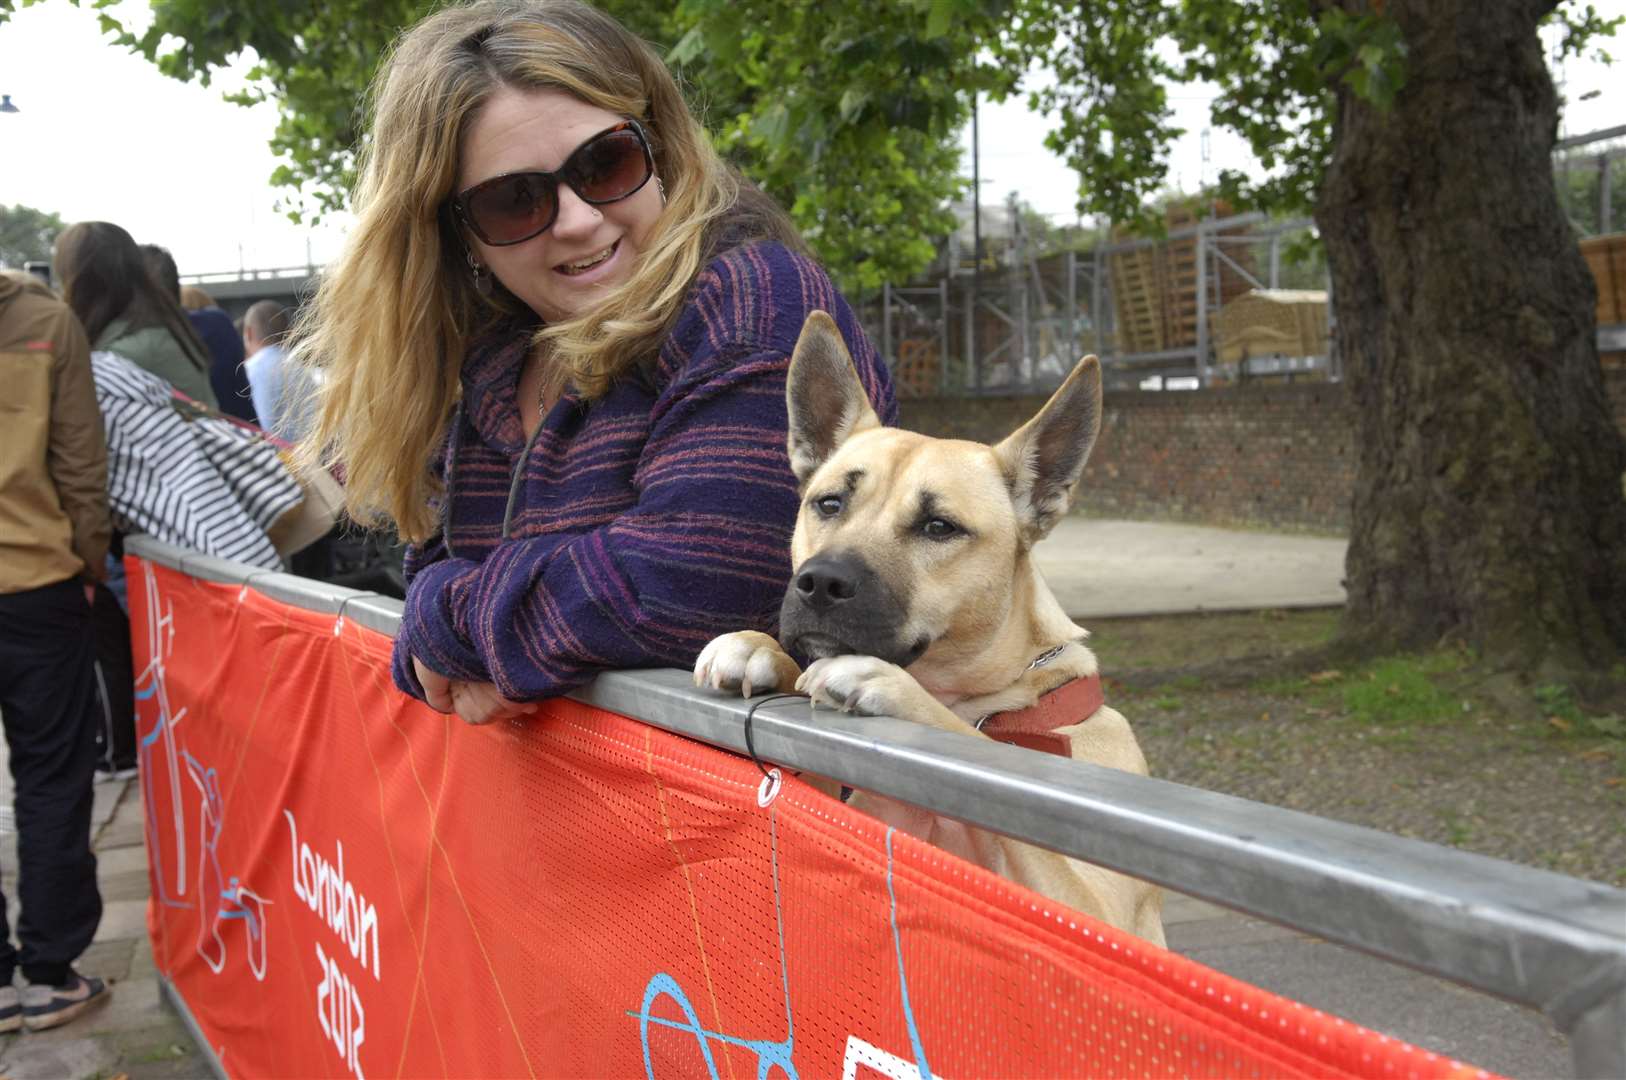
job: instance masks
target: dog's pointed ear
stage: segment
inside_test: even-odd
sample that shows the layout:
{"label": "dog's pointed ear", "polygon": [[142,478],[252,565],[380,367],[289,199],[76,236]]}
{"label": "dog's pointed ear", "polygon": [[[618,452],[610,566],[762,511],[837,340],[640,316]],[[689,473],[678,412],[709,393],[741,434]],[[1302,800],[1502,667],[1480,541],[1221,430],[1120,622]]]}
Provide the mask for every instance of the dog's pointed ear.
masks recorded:
{"label": "dog's pointed ear", "polygon": [[815,309],[806,319],[792,357],[787,381],[788,451],[792,468],[800,484],[805,484],[817,469],[853,434],[880,425],[836,324],[826,312]]}
{"label": "dog's pointed ear", "polygon": [[1081,360],[1037,415],[994,448],[1004,468],[1017,511],[1019,532],[1024,548],[1044,537],[1072,505],[1085,464],[1099,432],[1102,418],[1102,396],[1099,360],[1093,354]]}

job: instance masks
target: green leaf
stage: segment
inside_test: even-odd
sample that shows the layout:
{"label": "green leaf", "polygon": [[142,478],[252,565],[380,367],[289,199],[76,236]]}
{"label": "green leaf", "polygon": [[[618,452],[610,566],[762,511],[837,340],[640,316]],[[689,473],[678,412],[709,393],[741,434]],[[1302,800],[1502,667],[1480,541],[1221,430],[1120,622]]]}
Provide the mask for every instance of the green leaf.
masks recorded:
{"label": "green leaf", "polygon": [[840,116],[843,121],[850,121],[860,113],[868,103],[870,99],[869,91],[859,87],[850,87],[843,93],[839,103],[838,110]]}
{"label": "green leaf", "polygon": [[696,26],[687,31],[667,55],[668,62],[678,66],[686,64],[702,54],[705,48],[705,36],[700,27]]}

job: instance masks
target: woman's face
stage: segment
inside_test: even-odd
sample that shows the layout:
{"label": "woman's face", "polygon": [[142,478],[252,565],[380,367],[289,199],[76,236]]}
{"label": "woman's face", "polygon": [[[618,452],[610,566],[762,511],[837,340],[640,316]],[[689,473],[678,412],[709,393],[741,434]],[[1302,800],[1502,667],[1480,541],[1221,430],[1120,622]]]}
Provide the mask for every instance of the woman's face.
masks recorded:
{"label": "woman's face", "polygon": [[[568,184],[559,184],[557,217],[547,230],[518,244],[489,246],[465,228],[464,235],[474,253],[510,292],[550,324],[588,312],[605,291],[629,278],[663,207],[659,187],[653,180],[627,198],[595,207],[584,202]],[[464,136],[456,190],[460,193],[494,177],[516,172],[557,170],[583,142],[626,119],[557,90],[522,90],[504,86],[487,101]]]}

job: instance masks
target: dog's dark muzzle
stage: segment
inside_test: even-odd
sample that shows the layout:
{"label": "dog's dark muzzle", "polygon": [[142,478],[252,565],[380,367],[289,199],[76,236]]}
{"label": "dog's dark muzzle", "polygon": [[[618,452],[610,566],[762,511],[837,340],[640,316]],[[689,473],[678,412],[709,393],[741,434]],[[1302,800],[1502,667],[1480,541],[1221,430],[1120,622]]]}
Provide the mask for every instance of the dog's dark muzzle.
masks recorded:
{"label": "dog's dark muzzle", "polygon": [[878,577],[865,560],[853,553],[821,553],[806,560],[794,575],[781,607],[779,641],[789,651],[813,659],[839,655],[869,655],[906,667],[922,654],[930,641],[905,641],[901,637],[907,618],[907,602]]}

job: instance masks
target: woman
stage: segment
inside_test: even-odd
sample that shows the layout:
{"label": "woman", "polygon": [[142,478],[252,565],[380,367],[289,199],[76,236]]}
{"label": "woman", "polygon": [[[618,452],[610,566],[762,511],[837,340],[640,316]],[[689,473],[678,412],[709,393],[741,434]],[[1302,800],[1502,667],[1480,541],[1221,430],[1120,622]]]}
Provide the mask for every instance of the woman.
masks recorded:
{"label": "woman", "polygon": [[53,260],[63,297],[83,324],[94,351],[111,351],[156,375],[187,396],[212,407],[219,405],[209,378],[210,355],[194,333],[175,295],[165,290],[149,272],[141,250],[127,231],[109,222],[83,222],[70,226],[57,239]]}
{"label": "woman", "polygon": [[304,457],[344,463],[351,514],[366,522],[388,516],[410,542],[408,595],[394,654],[398,686],[473,723],[531,711],[524,703],[566,691],[605,669],[690,664],[707,640],[725,630],[772,627],[789,572],[788,541],[799,499],[786,456],[785,369],[806,314],[820,307],[835,315],[880,416],[896,418],[889,379],[847,304],[801,248],[785,215],[721,163],[653,50],[603,13],[573,0],[488,0],[434,14],[404,34],[379,77],[350,245],[329,273],[297,334],[296,356],[325,366],[320,417]]}

